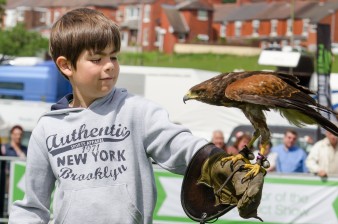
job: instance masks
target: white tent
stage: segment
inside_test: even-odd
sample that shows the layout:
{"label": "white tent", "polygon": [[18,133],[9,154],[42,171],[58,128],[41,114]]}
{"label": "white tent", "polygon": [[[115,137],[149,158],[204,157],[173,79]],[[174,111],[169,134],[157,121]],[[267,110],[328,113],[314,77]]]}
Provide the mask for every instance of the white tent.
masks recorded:
{"label": "white tent", "polygon": [[9,131],[12,126],[17,125],[21,125],[26,132],[31,132],[36,125],[41,115],[46,112],[50,110],[51,103],[40,102],[34,101],[10,100],[4,99],[0,99],[0,137],[8,137]]}

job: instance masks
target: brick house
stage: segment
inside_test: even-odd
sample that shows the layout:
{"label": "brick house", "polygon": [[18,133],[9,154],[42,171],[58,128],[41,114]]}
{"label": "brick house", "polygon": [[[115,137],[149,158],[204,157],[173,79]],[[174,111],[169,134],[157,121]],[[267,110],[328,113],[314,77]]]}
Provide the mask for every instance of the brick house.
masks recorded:
{"label": "brick house", "polygon": [[174,45],[177,43],[184,43],[188,42],[191,43],[197,41],[207,43],[213,39],[212,25],[213,9],[212,5],[206,2],[196,1],[186,1],[179,4],[173,6],[171,5],[162,5],[163,12],[161,19],[161,27],[159,27],[161,33],[160,34],[159,49],[167,53],[172,53],[174,49]]}
{"label": "brick house", "polygon": [[[120,26],[123,50],[132,47],[145,51],[152,51],[157,50],[167,53],[173,53],[177,43],[226,44],[254,45],[264,47],[271,45],[289,45],[291,40],[295,44],[313,50],[316,45],[316,24],[321,23],[332,24],[332,42],[338,42],[338,2],[334,0],[294,0],[295,4],[290,6],[290,0],[239,0],[235,3],[221,4],[222,0],[98,0],[94,1],[86,0],[7,0],[6,15],[4,19],[4,28],[11,27],[18,22],[24,22],[26,28],[38,31],[48,38],[51,25],[62,15],[69,10],[79,7],[90,7],[100,11],[113,20]],[[292,7],[294,11],[293,24],[291,13]]]}
{"label": "brick house", "polygon": [[[4,27],[7,28],[12,27],[21,22],[25,25],[26,29],[38,31],[44,35],[44,36],[49,37],[50,29],[52,25],[57,19],[68,11],[72,9],[76,8],[80,6],[93,8],[99,10],[103,13],[109,18],[115,20],[116,15],[115,14],[117,7],[116,5],[111,3],[111,1],[107,0],[98,0],[93,3],[88,0],[72,0],[74,1],[58,0],[54,1],[50,0],[7,0],[7,4],[6,9],[4,20]],[[33,16],[35,20],[31,19]]]}
{"label": "brick house", "polygon": [[[232,4],[228,4],[214,5],[216,13],[214,19],[213,28],[216,35],[215,42],[234,44],[239,44],[258,43],[261,47],[290,45],[290,41],[296,46],[302,46],[310,50],[315,50],[316,44],[316,24],[320,23],[329,24],[333,24],[331,38],[333,42],[338,42],[338,11],[338,2],[336,1],[295,0],[294,5],[290,5],[290,1],[276,0],[256,1],[252,0],[242,0]],[[292,10],[294,11],[293,22],[292,21]]]}
{"label": "brick house", "polygon": [[158,36],[157,31],[159,26],[160,28],[161,20],[161,16],[162,12],[161,7],[162,4],[167,4],[172,5],[176,4],[174,0],[146,0],[144,1],[131,0],[127,1],[124,1],[118,5],[116,22],[120,25],[122,38],[122,47],[132,46],[136,46],[141,47],[141,50],[148,51],[158,50],[157,41]]}

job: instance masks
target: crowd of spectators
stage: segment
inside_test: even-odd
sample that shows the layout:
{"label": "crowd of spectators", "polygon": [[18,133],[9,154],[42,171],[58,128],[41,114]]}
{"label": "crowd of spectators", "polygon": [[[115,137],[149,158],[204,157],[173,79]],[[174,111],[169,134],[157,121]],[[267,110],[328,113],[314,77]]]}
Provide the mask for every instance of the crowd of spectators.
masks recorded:
{"label": "crowd of spectators", "polygon": [[[266,148],[264,156],[266,156],[271,165],[267,170],[268,172],[291,173],[311,173],[321,177],[338,176],[338,137],[327,131],[324,138],[314,143],[313,137],[309,136],[305,136],[305,148],[299,147],[298,134],[294,129],[287,129],[284,134],[282,144],[274,145],[270,142]],[[236,155],[243,147],[249,143],[251,139],[251,135],[247,133],[239,132],[234,143],[234,144],[226,146],[226,142],[216,144],[223,145],[226,152],[231,155]],[[259,143],[256,148],[251,148],[256,158],[261,146]],[[217,130],[217,134],[223,136],[223,142],[224,140],[223,131]],[[214,139],[215,131],[211,137],[211,142],[215,143]],[[250,162],[255,162],[255,159]]]}

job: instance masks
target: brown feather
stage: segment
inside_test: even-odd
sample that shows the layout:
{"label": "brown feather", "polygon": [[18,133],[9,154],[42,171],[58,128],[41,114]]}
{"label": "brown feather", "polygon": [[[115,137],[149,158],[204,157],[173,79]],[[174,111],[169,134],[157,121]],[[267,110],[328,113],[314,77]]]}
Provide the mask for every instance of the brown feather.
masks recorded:
{"label": "brown feather", "polygon": [[[318,111],[320,110],[331,114],[337,116],[335,112],[317,103],[309,94],[314,94],[308,88],[298,85],[299,79],[291,74],[275,72],[255,71],[249,72],[238,72],[224,73],[211,79],[205,81],[191,88],[190,92],[194,95],[193,99],[210,104],[219,106],[234,107],[241,109],[257,131],[260,133],[266,142],[271,137],[266,124],[263,111],[271,109],[280,111],[282,116],[289,120],[289,122],[300,126],[306,124],[310,124],[317,123],[327,130],[338,136],[338,128],[331,122],[321,115]],[[296,117],[292,116],[296,113]]]}

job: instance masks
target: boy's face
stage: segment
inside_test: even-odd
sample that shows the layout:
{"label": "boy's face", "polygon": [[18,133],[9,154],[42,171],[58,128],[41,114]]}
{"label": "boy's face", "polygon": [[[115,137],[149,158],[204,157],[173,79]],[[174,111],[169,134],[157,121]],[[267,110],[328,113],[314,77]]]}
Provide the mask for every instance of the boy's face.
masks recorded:
{"label": "boy's face", "polygon": [[117,57],[117,53],[113,47],[108,46],[101,52],[93,52],[85,50],[81,53],[77,61],[76,70],[73,67],[71,74],[72,75],[68,77],[72,84],[74,95],[74,99],[78,98],[88,103],[86,104],[88,105],[96,99],[102,97],[106,95],[112,90],[115,85],[117,81],[120,69]]}

